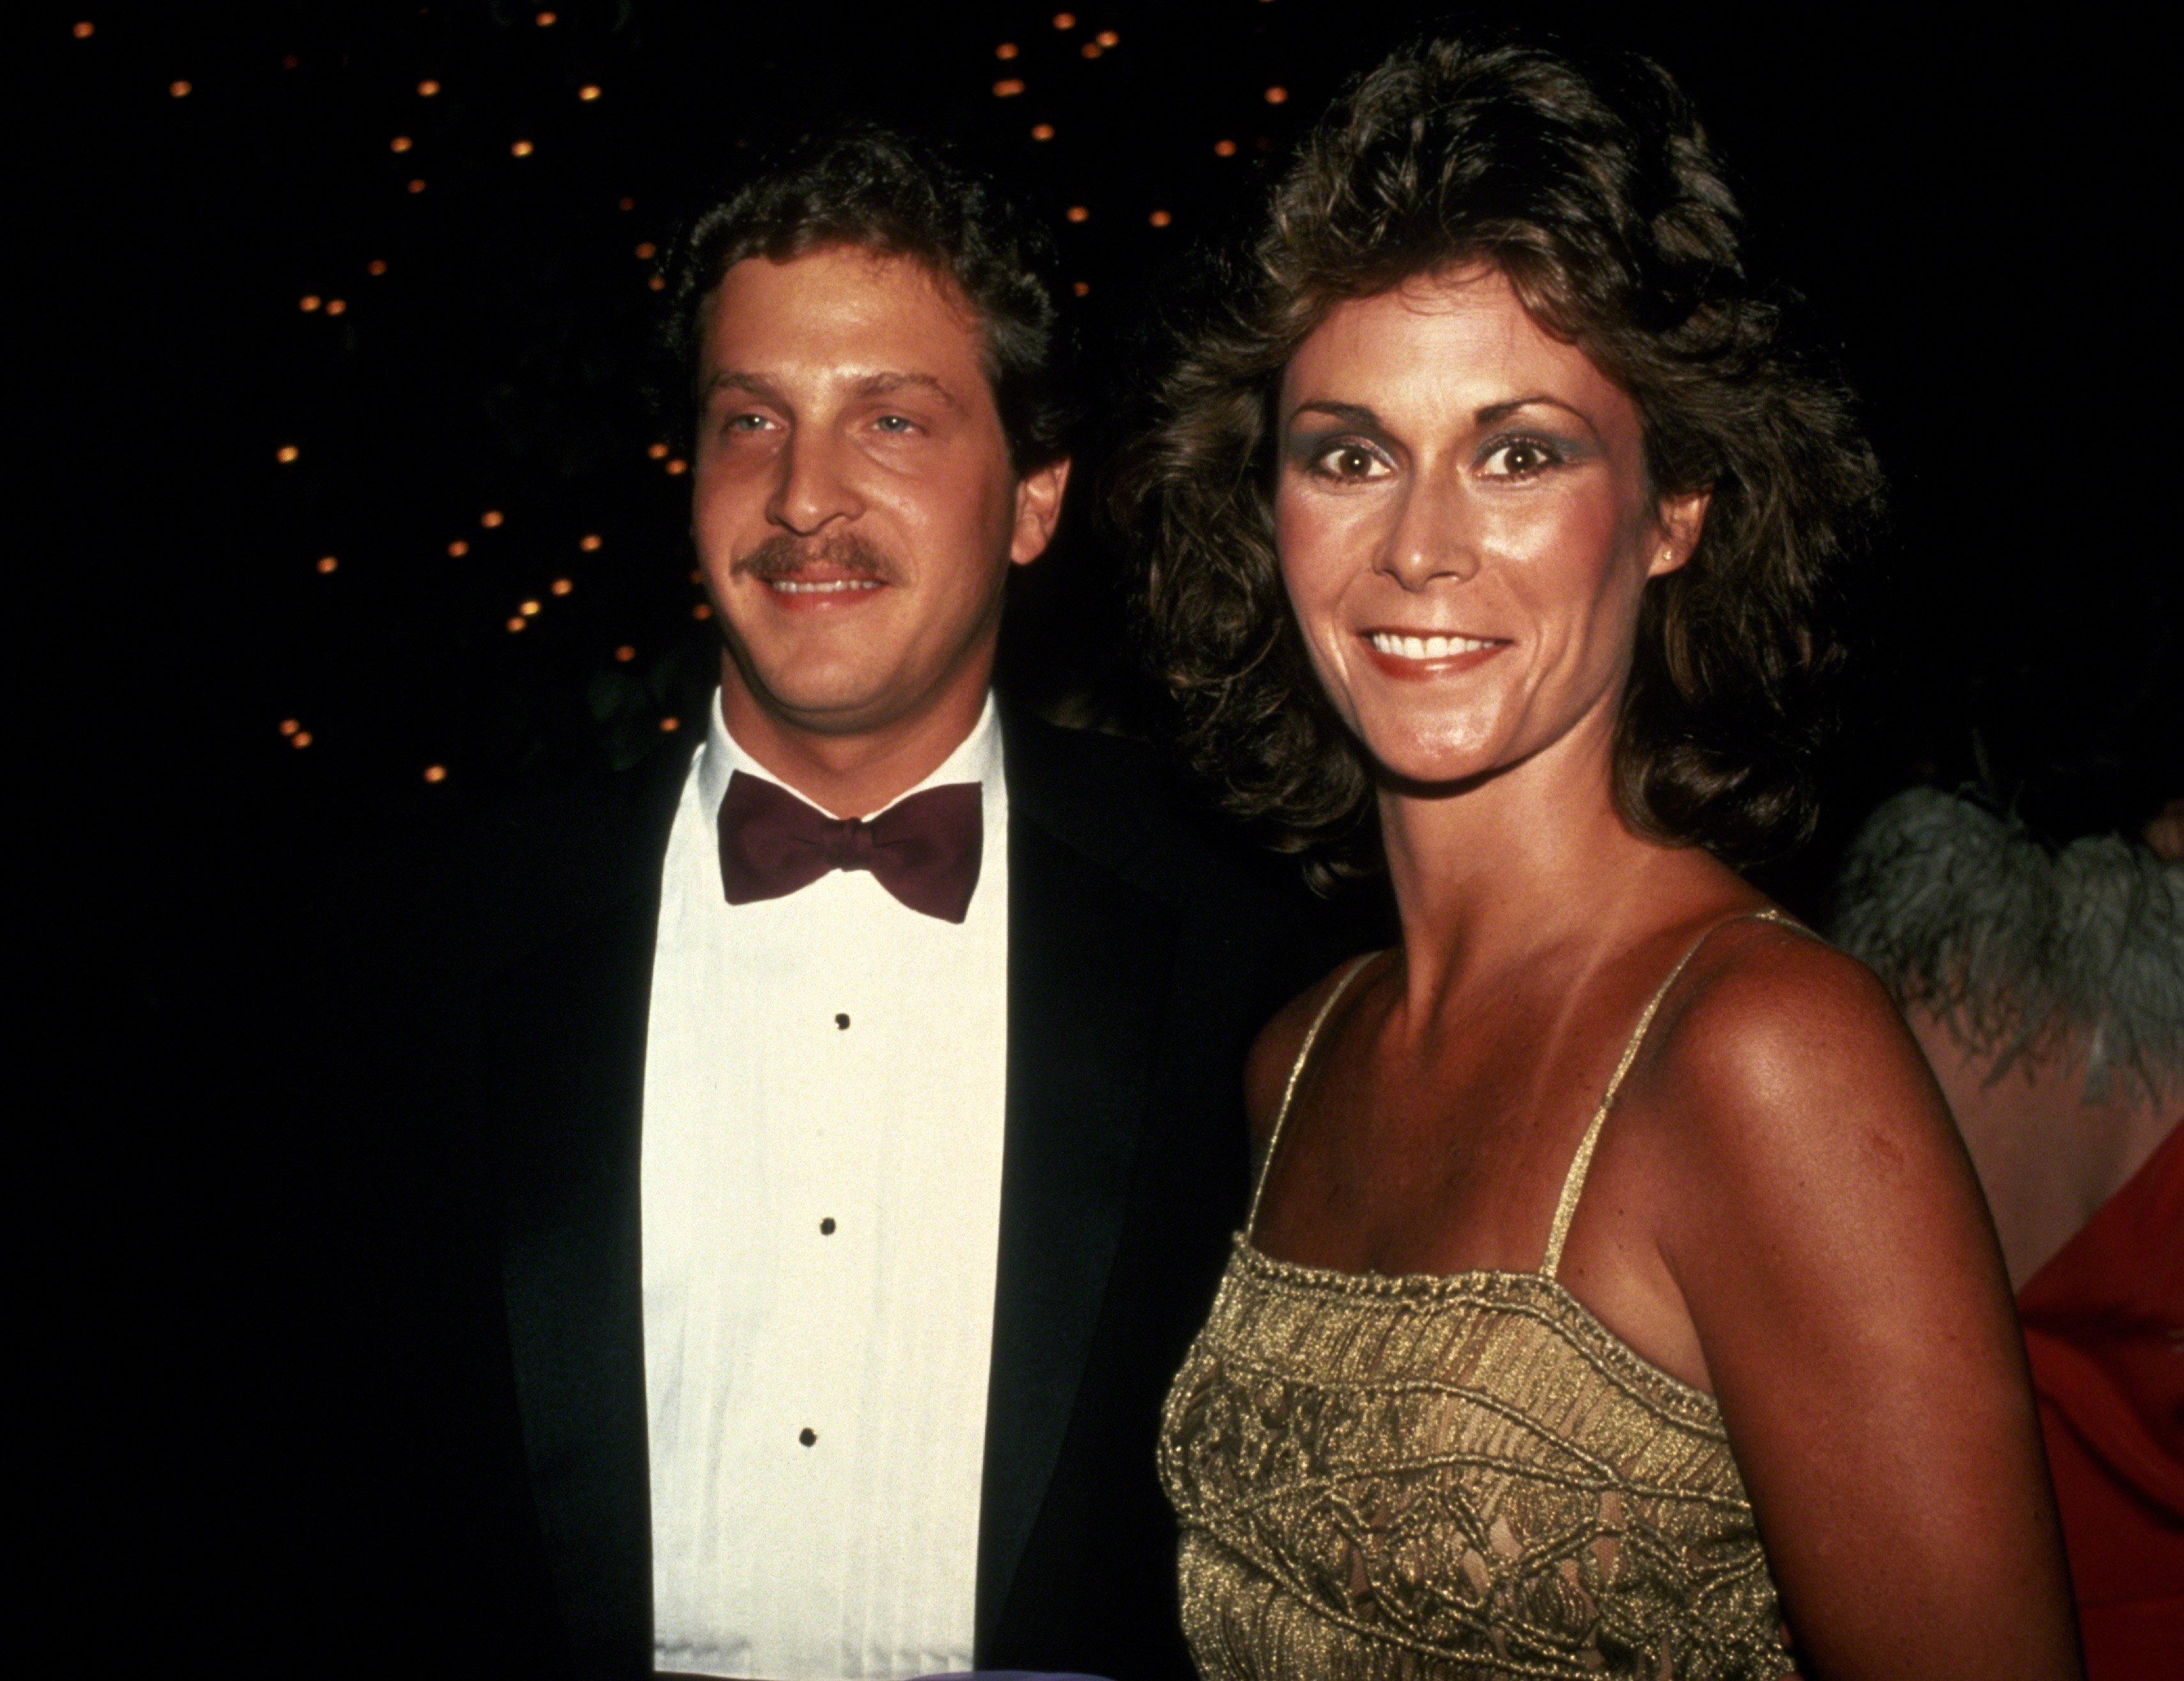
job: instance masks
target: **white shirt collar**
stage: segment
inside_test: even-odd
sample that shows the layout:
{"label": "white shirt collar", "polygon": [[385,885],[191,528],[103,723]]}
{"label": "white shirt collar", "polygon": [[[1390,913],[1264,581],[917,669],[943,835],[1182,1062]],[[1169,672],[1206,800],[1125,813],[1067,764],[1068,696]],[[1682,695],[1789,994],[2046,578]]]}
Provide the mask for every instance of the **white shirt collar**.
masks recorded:
{"label": "white shirt collar", "polygon": [[[889,806],[927,788],[951,783],[978,782],[990,794],[998,785],[1002,765],[1000,733],[994,694],[989,688],[977,724],[943,762],[917,784],[889,803]],[[787,788],[781,779],[764,769],[733,739],[726,726],[720,694],[716,688],[707,706],[708,730],[696,766],[699,790],[709,821],[717,815],[733,772],[739,771]],[[791,787],[788,791],[815,806],[818,804]]]}

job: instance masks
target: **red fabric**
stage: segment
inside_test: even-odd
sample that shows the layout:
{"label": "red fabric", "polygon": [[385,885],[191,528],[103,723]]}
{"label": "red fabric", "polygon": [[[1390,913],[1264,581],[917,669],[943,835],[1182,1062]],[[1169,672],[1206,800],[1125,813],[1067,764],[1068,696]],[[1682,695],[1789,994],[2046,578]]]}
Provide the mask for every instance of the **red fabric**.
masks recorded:
{"label": "red fabric", "polygon": [[2176,1127],[2123,1188],[2024,1288],[2018,1299],[2084,1634],[2089,1681],[2175,1681],[2184,1675],[2184,1127]]}
{"label": "red fabric", "polygon": [[979,872],[983,841],[981,788],[977,782],[943,785],[909,796],[872,820],[835,819],[768,780],[733,771],[719,815],[720,853],[725,897],[733,905],[794,893],[833,870],[869,870],[889,893],[912,910],[956,924],[964,921]]}

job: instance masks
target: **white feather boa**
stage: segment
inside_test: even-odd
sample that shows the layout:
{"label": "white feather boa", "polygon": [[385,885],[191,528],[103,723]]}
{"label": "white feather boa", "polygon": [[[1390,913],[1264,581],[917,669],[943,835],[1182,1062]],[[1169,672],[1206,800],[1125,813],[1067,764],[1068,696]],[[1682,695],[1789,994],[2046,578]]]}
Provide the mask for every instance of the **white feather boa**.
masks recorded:
{"label": "white feather boa", "polygon": [[2052,851],[2014,821],[1939,789],[1913,788],[1884,801],[1863,827],[1847,854],[1838,881],[1832,929],[1837,943],[1874,969],[1903,1006],[1925,1009],[1974,1055],[1992,1058],[1992,1082],[2017,1062],[2081,1049],[2086,1060],[2085,1101],[2108,1102],[2118,1076],[2139,1083],[2152,1103],[2184,1091],[2184,865],[2165,864],[2148,848],[2112,835],[2083,838]]}

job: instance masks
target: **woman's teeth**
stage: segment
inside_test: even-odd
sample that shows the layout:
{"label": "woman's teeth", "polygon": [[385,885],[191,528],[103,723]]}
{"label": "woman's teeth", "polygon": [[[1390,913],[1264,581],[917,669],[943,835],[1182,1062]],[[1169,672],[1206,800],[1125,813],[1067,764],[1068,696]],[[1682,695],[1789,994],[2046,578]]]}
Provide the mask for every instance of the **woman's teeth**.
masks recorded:
{"label": "woman's teeth", "polygon": [[848,579],[819,582],[777,579],[769,581],[772,587],[783,593],[838,593],[848,591],[872,589],[880,587],[878,579]]}
{"label": "woman's teeth", "polygon": [[1490,640],[1459,636],[1407,636],[1378,632],[1370,636],[1371,643],[1377,651],[1390,656],[1415,660],[1440,659],[1484,649],[1494,645]]}

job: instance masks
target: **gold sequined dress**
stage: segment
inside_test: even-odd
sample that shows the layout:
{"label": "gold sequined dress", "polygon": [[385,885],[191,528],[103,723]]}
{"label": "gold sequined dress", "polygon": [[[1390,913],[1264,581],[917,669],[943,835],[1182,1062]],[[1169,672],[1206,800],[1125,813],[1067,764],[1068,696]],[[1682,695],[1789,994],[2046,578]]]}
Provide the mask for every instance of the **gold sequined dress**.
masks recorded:
{"label": "gold sequined dress", "polygon": [[[1633,1353],[1556,1281],[1561,1250],[1602,1122],[1658,1005],[1692,954],[1686,952],[1641,1016],[1565,1180],[1540,1272],[1394,1276],[1341,1273],[1267,1257],[1240,1233],[1213,1308],[1168,1396],[1159,1470],[1182,1527],[1179,1562],[1184,1630],[1207,1681],[1486,1681],[1486,1678],[1775,1678],[1791,1669],[1769,1567],[1716,1403]],[[1362,962],[1339,982],[1305,1037],[1276,1121],[1269,1164],[1314,1038]]]}

